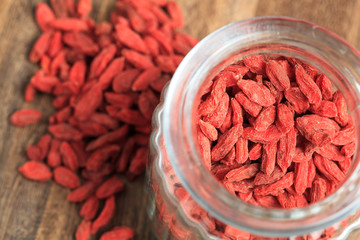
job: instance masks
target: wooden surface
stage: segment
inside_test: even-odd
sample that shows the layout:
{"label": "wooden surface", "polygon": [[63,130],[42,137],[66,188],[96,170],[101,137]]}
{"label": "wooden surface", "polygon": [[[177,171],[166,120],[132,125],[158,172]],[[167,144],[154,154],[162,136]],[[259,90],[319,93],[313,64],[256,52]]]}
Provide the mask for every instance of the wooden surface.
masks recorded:
{"label": "wooden surface", "polygon": [[[37,69],[36,65],[29,63],[27,58],[30,47],[40,33],[34,21],[33,13],[35,5],[41,0],[0,0],[0,94],[1,98],[0,119],[0,240],[30,240],[34,239],[43,240],[74,239],[73,234],[80,220],[78,213],[78,206],[64,201],[68,191],[51,182],[45,183],[39,183],[26,180],[18,174],[16,170],[26,159],[24,150],[27,145],[35,142],[46,130],[46,121],[26,128],[18,128],[10,126],[7,119],[11,113],[17,109],[32,107],[43,111],[45,116],[52,114],[51,98],[47,96],[39,96],[34,103],[24,103],[23,98],[24,87],[30,77]],[[296,17],[312,21],[325,27],[340,35],[360,50],[360,1],[352,0],[300,0],[296,1],[292,0],[177,0],[182,7],[186,21],[185,31],[200,39],[216,29],[231,22],[255,16],[272,15],[284,15]],[[136,239],[146,240],[155,239],[151,234],[151,225],[147,218],[145,210],[145,200],[142,187],[143,179],[139,179],[133,183],[127,185],[126,191],[118,200],[118,207],[114,223],[127,225],[136,228]],[[116,0],[93,0],[95,6],[92,16],[98,21],[106,20],[114,6]],[[348,239],[353,240],[360,239],[360,231],[352,234]]]}

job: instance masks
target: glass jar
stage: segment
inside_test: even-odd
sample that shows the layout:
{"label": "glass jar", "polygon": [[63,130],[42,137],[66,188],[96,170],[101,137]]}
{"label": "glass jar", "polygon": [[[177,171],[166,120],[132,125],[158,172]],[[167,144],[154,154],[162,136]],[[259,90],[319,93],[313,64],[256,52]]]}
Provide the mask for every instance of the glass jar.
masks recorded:
{"label": "glass jar", "polygon": [[[219,29],[202,40],[185,58],[178,68],[169,85],[164,89],[161,102],[153,116],[153,130],[150,147],[151,154],[148,171],[148,193],[150,200],[148,212],[155,225],[155,231],[160,239],[210,239],[227,238],[218,230],[228,225],[238,230],[238,239],[265,239],[272,237],[284,239],[310,234],[314,239],[318,239],[325,229],[328,236],[344,240],[353,229],[360,227],[360,221],[356,213],[360,206],[360,172],[358,148],[353,158],[353,164],[346,179],[336,192],[319,202],[306,207],[293,209],[270,209],[252,205],[242,201],[231,194],[216,180],[202,164],[195,128],[196,110],[199,103],[199,94],[209,80],[213,78],[221,69],[235,61],[250,55],[261,54],[272,54],[288,56],[300,59],[316,67],[331,79],[333,83],[346,97],[349,110],[354,121],[358,140],[360,116],[359,106],[360,55],[355,49],[335,34],[317,25],[302,20],[284,17],[260,17],[234,23]],[[254,237],[255,235],[267,237],[266,238]]]}

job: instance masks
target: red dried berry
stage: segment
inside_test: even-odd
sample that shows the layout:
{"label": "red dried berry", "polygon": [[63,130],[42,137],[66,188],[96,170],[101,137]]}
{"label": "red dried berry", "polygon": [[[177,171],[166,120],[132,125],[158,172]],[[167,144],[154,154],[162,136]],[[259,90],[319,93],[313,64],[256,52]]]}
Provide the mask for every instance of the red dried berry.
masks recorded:
{"label": "red dried berry", "polygon": [[119,239],[126,240],[131,239],[135,234],[134,230],[131,228],[124,226],[120,227],[115,227],[113,230],[103,233],[101,237],[100,236],[100,240],[115,240]]}
{"label": "red dried berry", "polygon": [[52,173],[48,167],[44,164],[36,161],[27,161],[25,164],[20,167],[19,167],[18,171],[24,176],[29,179],[37,181],[46,181],[52,178]]}
{"label": "red dried berry", "polygon": [[95,216],[98,210],[99,205],[99,201],[97,197],[95,196],[91,196],[93,197],[88,198],[83,204],[80,211],[80,215],[83,219],[88,221],[92,220]]}
{"label": "red dried berry", "polygon": [[278,62],[274,60],[271,60],[267,63],[266,68],[266,73],[269,79],[276,89],[280,91],[287,90],[290,88],[290,81],[288,76],[285,70]]}
{"label": "red dried berry", "polygon": [[77,240],[88,240],[91,234],[91,222],[86,220],[83,220],[78,227],[75,235],[76,239]]}
{"label": "red dried berry", "polygon": [[72,188],[76,188],[80,186],[80,180],[76,173],[72,171],[67,168],[61,166],[54,168],[54,181],[59,184],[67,188],[74,189]]}
{"label": "red dried berry", "polygon": [[115,208],[115,198],[114,196],[110,196],[106,201],[103,209],[100,214],[94,221],[91,226],[91,233],[94,234],[102,227],[109,223],[109,222],[112,218],[114,214]]}
{"label": "red dried berry", "polygon": [[237,83],[239,87],[251,101],[260,105],[266,107],[273,105],[275,103],[275,99],[268,88],[256,82],[249,80],[242,80]]}
{"label": "red dried berry", "polygon": [[322,98],[321,92],[320,90],[312,78],[306,73],[304,69],[301,65],[297,65],[295,68],[296,82],[297,82],[299,87],[302,92],[308,99],[309,103],[314,104],[319,104]]}
{"label": "red dried berry", "polygon": [[81,202],[86,200],[87,199],[94,193],[96,184],[93,182],[86,182],[86,183],[75,189],[67,195],[67,200],[71,202]]}
{"label": "red dried berry", "polygon": [[11,123],[16,126],[25,126],[36,123],[37,122],[41,119],[42,115],[42,114],[40,111],[32,109],[22,109],[24,110],[19,110],[11,115],[10,120]]}
{"label": "red dried berry", "polygon": [[115,176],[113,176],[113,177],[104,182],[104,183],[97,188],[96,193],[96,197],[100,199],[102,199],[107,198],[123,190],[124,186],[124,184],[122,180]]}

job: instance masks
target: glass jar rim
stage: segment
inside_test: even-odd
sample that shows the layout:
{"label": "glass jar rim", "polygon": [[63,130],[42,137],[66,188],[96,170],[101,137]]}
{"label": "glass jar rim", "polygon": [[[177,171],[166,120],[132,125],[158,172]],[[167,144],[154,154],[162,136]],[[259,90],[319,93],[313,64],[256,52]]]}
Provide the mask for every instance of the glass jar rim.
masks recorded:
{"label": "glass jar rim", "polygon": [[[284,42],[294,44],[300,39],[291,39],[296,36],[303,40],[309,40],[313,36],[324,42],[324,48],[318,51],[328,50],[329,45],[334,44],[340,48],[333,49],[332,54],[337,55],[346,53],[350,56],[354,66],[360,66],[360,55],[358,51],[344,40],[334,33],[320,26],[307,21],[288,17],[267,16],[248,19],[227,25],[210,34],[198,43],[187,55],[177,69],[167,90],[164,103],[163,122],[162,126],[165,140],[165,147],[172,165],[176,174],[185,188],[198,203],[212,215],[224,222],[236,227],[256,234],[274,236],[287,236],[307,233],[324,228],[344,218],[360,206],[360,189],[354,187],[358,181],[354,174],[360,173],[359,156],[355,155],[356,163],[353,167],[352,174],[348,176],[344,184],[333,194],[322,201],[303,208],[289,209],[269,209],[248,204],[230,194],[221,185],[202,165],[196,144],[193,140],[193,130],[190,117],[192,113],[195,101],[195,95],[187,92],[192,88],[200,89],[200,83],[196,83],[195,78],[204,79],[219,62],[209,64],[214,55],[221,56],[222,52],[235,44],[239,39],[225,38],[233,32],[240,29],[246,34],[255,36],[265,32],[273,36],[278,36],[277,42]],[[354,83],[353,96],[360,96],[358,85],[356,79],[360,79],[360,69],[353,67],[348,76],[352,76]],[[304,39],[295,31],[299,29],[305,32]],[[357,104],[351,114],[359,116]],[[225,53],[218,59],[225,60]],[[287,32],[282,32],[281,28],[285,28]],[[193,184],[200,181],[205,184]],[[271,29],[263,28],[266,24]],[[340,207],[333,204],[342,203]],[[360,102],[357,97],[356,103]]]}

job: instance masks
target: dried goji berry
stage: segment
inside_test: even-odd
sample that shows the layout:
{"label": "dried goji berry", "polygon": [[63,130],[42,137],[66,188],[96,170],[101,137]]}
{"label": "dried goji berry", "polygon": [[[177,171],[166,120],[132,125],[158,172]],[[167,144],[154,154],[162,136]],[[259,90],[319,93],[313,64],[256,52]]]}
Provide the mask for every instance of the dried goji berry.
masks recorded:
{"label": "dried goji berry", "polygon": [[296,119],[296,125],[297,129],[301,132],[304,137],[311,142],[316,145],[323,145],[331,141],[331,140],[340,129],[340,128],[336,122],[330,119],[326,118],[316,115],[306,115]]}
{"label": "dried goji berry", "polygon": [[74,189],[72,188],[76,188],[80,186],[80,180],[76,173],[72,171],[67,168],[61,166],[54,168],[54,181],[59,184],[67,188]]}
{"label": "dried goji berry", "polygon": [[310,105],[307,98],[306,97],[301,91],[298,87],[292,87],[285,91],[284,94],[285,98],[286,98],[293,108],[296,113],[300,114],[304,113],[309,109]]}
{"label": "dried goji berry", "polygon": [[86,169],[90,171],[98,171],[105,162],[109,158],[116,153],[119,152],[120,148],[118,145],[112,144],[114,145],[108,145],[100,148],[95,151],[91,154],[87,160],[86,165]]}
{"label": "dried goji berry", "polygon": [[265,144],[263,145],[263,149],[261,165],[261,171],[262,171],[268,175],[272,175],[271,174],[274,170],[276,161],[277,143],[275,142],[276,143]]}
{"label": "dried goji berry", "polygon": [[37,122],[41,119],[42,115],[42,114],[40,111],[32,109],[22,109],[24,110],[19,110],[12,114],[10,118],[10,121],[13,125],[18,126],[25,126],[36,123]]}
{"label": "dried goji berry", "polygon": [[133,50],[125,49],[123,51],[122,49],[122,54],[125,58],[128,61],[137,68],[141,69],[145,69],[155,66],[149,56],[144,55],[139,53]]}
{"label": "dried goji berry", "polygon": [[96,193],[96,197],[100,199],[108,198],[118,192],[122,191],[124,187],[124,184],[122,180],[116,176],[114,176],[112,177],[103,183],[97,188]]}
{"label": "dried goji berry", "polygon": [[42,157],[41,149],[37,146],[31,145],[29,145],[26,150],[28,158],[31,160],[37,161],[41,161]]}
{"label": "dried goji berry", "polygon": [[76,105],[74,111],[74,115],[80,120],[86,120],[89,116],[93,114],[97,108],[101,105],[103,96],[102,88],[98,85],[94,85],[88,92],[84,94]]}
{"label": "dried goji berry", "polygon": [[57,30],[68,31],[85,31],[85,32],[89,30],[89,27],[85,21],[83,20],[78,19],[74,18],[59,18],[54,20],[50,23],[50,25],[51,27],[57,29]]}
{"label": "dried goji berry", "polygon": [[137,150],[134,157],[131,161],[128,169],[127,176],[127,177],[131,179],[132,178],[139,175],[144,172],[148,159],[148,150],[146,147],[142,147]]}
{"label": "dried goji berry", "polygon": [[126,137],[129,130],[129,126],[127,125],[123,125],[118,129],[114,131],[110,132],[107,133],[88,143],[86,147],[86,151],[91,151],[101,147],[110,143],[112,143],[116,141],[120,141]]}
{"label": "dried goji berry", "polygon": [[337,116],[337,110],[336,106],[333,102],[324,100],[325,101],[320,101],[320,103],[316,104],[312,104],[309,109],[312,112],[320,116],[329,118],[333,118]]}
{"label": "dried goji berry", "polygon": [[226,89],[226,85],[225,82],[220,79],[216,80],[212,86],[212,88],[210,96],[204,101],[200,104],[198,110],[198,114],[201,116],[210,114],[214,112],[218,106],[221,100],[222,99]]}
{"label": "dried goji berry", "polygon": [[116,25],[115,27],[117,36],[121,43],[132,49],[142,53],[147,54],[149,51],[146,45],[146,44],[141,36],[127,27],[119,26],[121,25]]}
{"label": "dried goji berry", "polygon": [[[273,104],[272,106],[266,107],[262,110],[254,122],[253,127],[258,131],[265,131],[268,127],[274,123],[276,115],[276,108]],[[291,122],[290,123],[291,125]]]}
{"label": "dried goji berry", "polygon": [[257,131],[252,127],[248,127],[244,129],[243,136],[244,138],[248,139],[253,142],[257,142],[265,144],[268,144],[276,142],[282,137],[282,133],[274,126],[276,125],[271,125],[271,126],[266,129],[268,130],[262,131]]}
{"label": "dried goji berry", "polygon": [[24,176],[29,179],[39,181],[46,181],[52,178],[52,173],[47,165],[44,164],[37,161],[28,161],[20,167],[18,169],[19,172]]}
{"label": "dried goji berry", "polygon": [[324,145],[317,149],[316,150],[315,152],[323,156],[324,157],[328,158],[335,161],[343,161],[346,159],[345,157],[340,151],[338,147],[330,143],[325,145]]}
{"label": "dried goji berry", "polygon": [[323,100],[330,100],[332,99],[333,91],[331,82],[329,78],[323,74],[320,74],[316,79],[316,83],[320,89]]}
{"label": "dried goji berry", "polygon": [[338,132],[336,134],[332,140],[332,144],[337,145],[345,145],[350,143],[353,142],[356,136],[355,127],[353,126],[346,126],[346,127],[342,129]]}
{"label": "dried goji berry", "polygon": [[197,138],[200,148],[202,156],[204,166],[209,170],[211,169],[211,143],[208,137],[198,128],[197,131]]}
{"label": "dried goji berry", "polygon": [[244,64],[253,72],[260,75],[265,75],[266,73],[266,62],[263,56],[264,55],[252,55],[254,56],[250,56],[243,59]]}
{"label": "dried goji berry", "polygon": [[231,149],[235,144],[240,136],[241,136],[242,132],[243,129],[241,124],[237,124],[239,125],[234,126],[222,135],[219,138],[217,143],[213,148],[211,152],[212,160],[215,161],[219,160],[226,156],[226,155]]}
{"label": "dried goji berry", "polygon": [[217,140],[218,136],[218,133],[215,127],[209,123],[204,121],[200,119],[199,122],[199,126],[201,130],[207,138],[209,138],[210,141],[214,141]]}
{"label": "dried goji berry", "polygon": [[61,163],[61,157],[59,152],[60,144],[61,146],[61,141],[57,139],[53,139],[51,142],[49,152],[47,156],[47,164],[51,167],[56,167],[60,165]]}
{"label": "dried goji berry", "polygon": [[71,202],[81,202],[86,200],[87,199],[94,193],[96,185],[94,182],[87,182],[75,189],[67,195],[67,200]]}
{"label": "dried goji berry", "polygon": [[314,181],[310,190],[310,200],[312,203],[317,202],[325,198],[327,189],[326,185],[326,181],[324,179],[320,178],[319,178]]}
{"label": "dried goji berry", "polygon": [[33,62],[38,62],[46,52],[48,49],[49,44],[52,36],[52,32],[44,32],[41,36],[35,43],[30,53],[29,59]]}
{"label": "dried goji berry", "polygon": [[282,190],[289,187],[292,185],[293,185],[294,180],[294,176],[293,172],[289,172],[279,180],[271,184],[258,186],[254,190],[254,195],[264,196],[268,195],[272,195],[276,196],[281,193]]}
{"label": "dried goji berry", "polygon": [[41,156],[40,160],[44,160],[47,155],[48,157],[48,154],[50,146],[52,139],[50,135],[48,134],[44,134],[40,139],[37,144],[37,146],[40,150]]}
{"label": "dried goji berry", "polygon": [[[224,93],[215,111],[203,117],[203,119],[204,121],[209,123],[215,127],[216,128],[220,128],[223,124],[227,115],[227,113],[229,110],[229,98],[228,94]],[[227,112],[226,110],[227,108]]]}
{"label": "dried goji berry", "polygon": [[126,240],[131,239],[134,235],[135,233],[133,229],[125,226],[120,226],[122,227],[116,227],[113,229],[107,232],[103,233],[101,237],[100,236],[100,240],[112,240],[119,239]]}
{"label": "dried goji berry", "polygon": [[147,69],[136,78],[131,87],[132,90],[135,91],[142,91],[147,89],[151,83],[160,78],[161,74],[161,72],[159,68],[157,67],[152,67]]}
{"label": "dried goji berry", "polygon": [[80,215],[83,219],[88,221],[92,220],[95,216],[98,210],[99,205],[99,201],[97,197],[95,196],[91,196],[93,197],[88,198],[83,204],[80,211]]}
{"label": "dried goji berry", "polygon": [[300,65],[296,65],[295,68],[296,82],[298,83],[299,87],[302,92],[307,98],[310,104],[319,104],[322,98],[321,92],[319,88],[311,77],[305,72],[304,68]]}
{"label": "dried goji berry", "polygon": [[348,158],[352,157],[355,153],[356,147],[356,143],[354,142],[352,142],[348,144],[343,146],[341,149],[341,153],[346,157]]}
{"label": "dried goji berry", "polygon": [[78,52],[87,55],[92,56],[96,55],[99,51],[99,46],[95,43],[91,37],[84,33],[80,32],[65,32],[62,38],[65,44],[66,44],[72,48],[76,48]]}
{"label": "dried goji berry", "polygon": [[300,163],[296,163],[295,166],[295,175],[294,184],[295,190],[297,194],[303,194],[306,189],[308,185],[308,174],[309,172],[308,162],[302,162]]}
{"label": "dried goji berry", "polygon": [[242,80],[237,82],[237,84],[240,88],[251,101],[260,105],[266,107],[273,105],[275,103],[275,99],[268,88],[260,84],[250,80]]}
{"label": "dried goji berry", "polygon": [[260,112],[262,108],[261,105],[260,105],[256,103],[251,101],[246,95],[241,92],[240,92],[235,95],[235,97],[236,99],[245,110],[247,112],[252,116],[255,117],[257,117]]}
{"label": "dried goji berry", "polygon": [[270,60],[266,65],[266,73],[268,77],[271,82],[275,87],[277,89],[280,91],[287,90],[290,88],[290,81],[287,73],[280,63],[274,60]]}
{"label": "dried goji berry", "polygon": [[275,165],[274,171],[269,175],[263,172],[258,172],[255,177],[254,182],[255,185],[260,185],[269,184],[273,183],[277,181],[282,177],[284,176],[284,174],[280,168],[276,166]]}
{"label": "dried goji berry", "polygon": [[79,0],[78,4],[77,5],[77,14],[78,14],[82,17],[86,17],[90,13],[92,9],[92,5],[91,0]]}
{"label": "dried goji berry", "polygon": [[76,154],[68,142],[64,141],[65,142],[62,142],[59,149],[60,153],[62,156],[63,164],[73,171],[76,171],[79,167],[79,162]]}
{"label": "dried goji berry", "polygon": [[35,87],[31,84],[29,84],[26,86],[25,93],[25,97],[24,95],[25,101],[29,102],[33,101],[35,97],[36,91]]}
{"label": "dried goji berry", "polygon": [[258,163],[252,163],[254,164],[246,165],[245,165],[239,168],[234,169],[228,172],[225,177],[227,180],[232,182],[236,181],[240,181],[246,179],[252,178],[254,176],[259,172],[259,168],[260,168]]}
{"label": "dried goji berry", "polygon": [[113,216],[115,211],[115,198],[116,197],[112,196],[107,199],[106,200],[104,207],[100,214],[94,221],[91,226],[91,233],[94,234],[102,227],[109,223]]}
{"label": "dried goji berry", "polygon": [[255,143],[249,150],[248,156],[250,160],[256,160],[260,158],[262,154],[262,144],[258,143]]}
{"label": "dried goji berry", "polygon": [[284,104],[279,104],[278,103],[277,108],[276,127],[283,133],[287,133],[292,127],[293,129],[294,123],[293,114],[291,110]]}
{"label": "dried goji berry", "polygon": [[116,168],[118,172],[125,172],[126,169],[129,162],[135,146],[135,139],[133,138],[131,138],[126,141],[126,142],[120,156],[119,157],[117,161],[117,168]]}
{"label": "dried goji berry", "polygon": [[55,19],[55,15],[48,5],[44,3],[40,3],[36,5],[35,16],[37,23],[41,29],[43,31],[47,31],[51,30],[49,23],[51,22]]}

